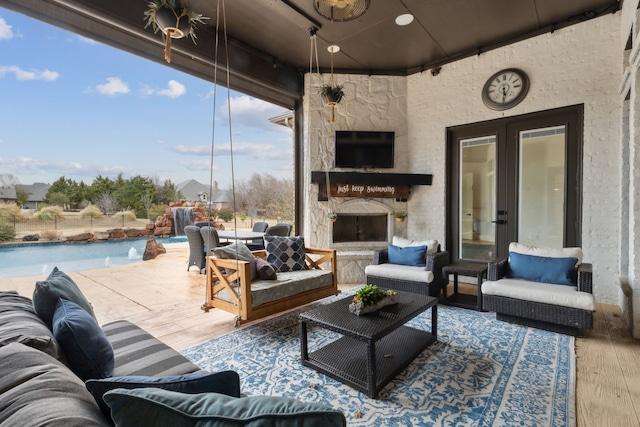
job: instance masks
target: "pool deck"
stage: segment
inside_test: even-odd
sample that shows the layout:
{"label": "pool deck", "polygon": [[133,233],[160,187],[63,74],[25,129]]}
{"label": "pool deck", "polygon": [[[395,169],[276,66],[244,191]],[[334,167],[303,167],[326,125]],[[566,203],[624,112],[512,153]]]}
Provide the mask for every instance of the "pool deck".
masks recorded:
{"label": "pool deck", "polygon": [[[130,320],[179,351],[232,331],[234,315],[215,309],[206,314],[200,309],[205,297],[205,277],[194,268],[187,272],[189,251],[187,242],[166,244],[167,253],[159,256],[155,259],[127,265],[68,273],[93,305],[100,324],[119,319]],[[602,419],[602,413],[611,421],[611,425],[638,425],[634,410],[640,414],[640,387],[628,388],[626,378],[640,378],[640,341],[631,338],[619,308],[612,305],[597,304],[594,329],[576,339],[576,398],[578,427],[596,425],[591,420]],[[41,274],[36,276],[0,280],[0,291],[16,290],[22,295],[31,297],[36,281],[45,279]],[[340,284],[342,291],[354,285]],[[630,410],[624,411],[617,410],[623,407]]]}

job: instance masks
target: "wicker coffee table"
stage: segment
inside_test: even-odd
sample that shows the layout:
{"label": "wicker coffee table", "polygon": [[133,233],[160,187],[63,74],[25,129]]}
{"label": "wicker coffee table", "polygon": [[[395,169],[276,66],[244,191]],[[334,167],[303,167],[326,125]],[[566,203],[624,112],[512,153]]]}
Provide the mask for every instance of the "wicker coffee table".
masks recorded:
{"label": "wicker coffee table", "polygon": [[[374,313],[358,316],[350,312],[348,307],[353,297],[345,298],[300,314],[301,353],[303,365],[310,367],[356,389],[366,393],[371,398],[377,398],[378,392],[417,357],[420,353],[437,339],[437,299],[428,296],[398,291],[399,299],[398,304],[387,306]],[[307,330],[309,325],[316,326],[340,333],[342,337],[309,353]],[[430,332],[408,327],[403,324],[431,307],[432,328]]]}

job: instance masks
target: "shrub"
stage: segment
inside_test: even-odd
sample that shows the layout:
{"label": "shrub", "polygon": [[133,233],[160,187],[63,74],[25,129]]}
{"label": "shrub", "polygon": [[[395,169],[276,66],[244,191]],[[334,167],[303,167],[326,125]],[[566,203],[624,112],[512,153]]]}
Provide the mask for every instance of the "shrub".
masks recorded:
{"label": "shrub", "polygon": [[59,206],[46,206],[39,210],[34,213],[34,218],[38,220],[44,221],[48,221],[56,219],[62,219],[63,209]]}
{"label": "shrub", "polygon": [[14,239],[16,235],[16,231],[15,230],[11,225],[5,224],[0,224],[0,242],[4,242],[9,241]]}
{"label": "shrub", "polygon": [[100,219],[104,216],[98,207],[94,205],[90,205],[86,207],[80,212],[81,219],[82,218]]}
{"label": "shrub", "polygon": [[22,211],[18,205],[12,204],[0,204],[0,222],[12,223],[14,220],[19,221],[23,220]]}
{"label": "shrub", "polygon": [[63,234],[59,231],[53,230],[46,230],[41,232],[40,231],[39,236],[43,239],[45,239],[50,241],[54,241],[61,240]]}
{"label": "shrub", "polygon": [[169,209],[169,206],[165,204],[153,204],[150,209],[149,212],[149,217],[151,221],[154,221],[159,217],[164,215],[166,209]]}
{"label": "shrub", "polygon": [[234,213],[232,209],[230,208],[224,208],[217,210],[218,211],[213,210],[213,216],[217,216],[220,219],[225,222],[227,222],[231,221],[234,217]]}
{"label": "shrub", "polygon": [[124,219],[124,221],[136,221],[137,217],[134,211],[128,210],[124,210],[126,211],[121,211],[117,212],[113,215],[113,219],[114,218]]}

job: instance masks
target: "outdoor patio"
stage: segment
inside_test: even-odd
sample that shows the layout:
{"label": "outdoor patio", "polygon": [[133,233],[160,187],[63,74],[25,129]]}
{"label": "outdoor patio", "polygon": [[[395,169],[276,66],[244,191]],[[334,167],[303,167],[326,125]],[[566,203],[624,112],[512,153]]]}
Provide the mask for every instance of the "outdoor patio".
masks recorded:
{"label": "outdoor patio", "polygon": [[[119,319],[128,319],[177,350],[181,350],[233,331],[233,315],[219,310],[204,313],[200,308],[204,299],[205,277],[194,270],[187,272],[186,267],[189,255],[187,242],[167,245],[167,253],[153,260],[125,266],[77,272],[69,274],[92,303],[100,324]],[[576,339],[577,398],[576,402],[577,426],[640,426],[640,388],[634,380],[640,376],[640,348],[630,336],[619,308],[613,305],[598,304],[594,330]],[[17,290],[20,294],[31,297],[35,282],[44,278],[36,275],[32,277],[0,280],[0,291]],[[340,288],[345,291],[355,284],[341,284]]]}

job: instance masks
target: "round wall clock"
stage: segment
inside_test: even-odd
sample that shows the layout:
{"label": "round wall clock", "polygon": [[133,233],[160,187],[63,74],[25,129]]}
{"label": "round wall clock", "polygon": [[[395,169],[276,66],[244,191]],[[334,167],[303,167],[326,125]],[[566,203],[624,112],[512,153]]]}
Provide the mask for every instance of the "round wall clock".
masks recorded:
{"label": "round wall clock", "polygon": [[527,74],[521,70],[513,68],[509,68],[498,72],[489,78],[485,84],[482,91],[482,100],[487,107],[496,110],[505,110],[513,107],[520,103],[526,96],[529,88],[529,80]]}

